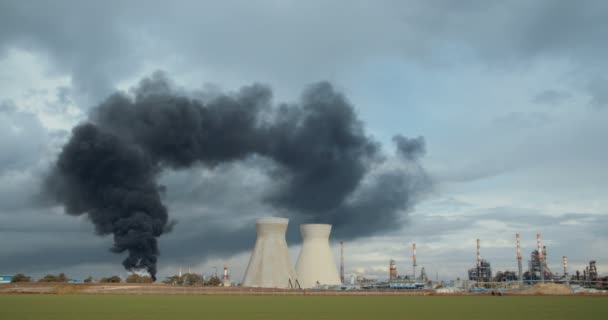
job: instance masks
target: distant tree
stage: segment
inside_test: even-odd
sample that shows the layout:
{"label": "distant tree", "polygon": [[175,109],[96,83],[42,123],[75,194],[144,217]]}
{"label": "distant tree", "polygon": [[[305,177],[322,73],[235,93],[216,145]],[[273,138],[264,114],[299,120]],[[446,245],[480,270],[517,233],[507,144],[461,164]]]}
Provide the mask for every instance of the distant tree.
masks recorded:
{"label": "distant tree", "polygon": [[42,278],[37,281],[39,282],[58,282],[57,276],[56,276],[52,274],[48,274]]}
{"label": "distant tree", "polygon": [[93,280],[94,279],[90,276],[84,279],[85,284],[86,283],[91,283]]}
{"label": "distant tree", "polygon": [[16,274],[15,274],[12,279],[11,282],[15,283],[20,282],[29,282],[31,281],[31,277],[25,275],[20,273]]}
{"label": "distant tree", "polygon": [[126,278],[125,282],[130,283],[152,283],[153,281],[151,277],[146,275],[144,275],[142,276],[135,273],[133,273]]}
{"label": "distant tree", "polygon": [[119,283],[121,282],[121,278],[120,277],[115,275],[115,276],[101,278],[99,281],[101,283]]}
{"label": "distant tree", "polygon": [[183,277],[183,284],[186,285],[204,285],[204,281],[202,276],[192,273],[186,273]]}
{"label": "distant tree", "polygon": [[205,285],[214,286],[219,286],[221,283],[220,277],[214,276],[205,282]]}
{"label": "distant tree", "polygon": [[64,273],[60,273],[57,277],[57,281],[60,282],[67,282],[68,280],[68,279]]}
{"label": "distant tree", "polygon": [[182,285],[184,279],[178,275],[173,275],[173,276],[166,278],[163,282],[163,283],[168,284],[178,285]]}
{"label": "distant tree", "polygon": [[129,275],[125,280],[126,283],[138,283],[140,279],[140,276],[138,274],[132,273],[134,274]]}

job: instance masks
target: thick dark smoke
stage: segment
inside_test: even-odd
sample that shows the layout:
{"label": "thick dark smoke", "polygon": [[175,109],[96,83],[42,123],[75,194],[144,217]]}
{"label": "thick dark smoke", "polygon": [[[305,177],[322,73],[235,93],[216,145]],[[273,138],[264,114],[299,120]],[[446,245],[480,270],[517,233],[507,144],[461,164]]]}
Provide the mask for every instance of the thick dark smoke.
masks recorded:
{"label": "thick dark smoke", "polygon": [[159,187],[154,180],[158,172],[158,167],[145,152],[135,146],[126,144],[115,136],[101,130],[92,124],[87,123],[74,128],[71,139],[60,154],[53,172],[47,182],[47,188],[64,206],[67,213],[73,215],[87,214],[95,226],[96,232],[101,235],[113,234],[114,238],[113,252],[128,252],[128,257],[122,262],[126,269],[146,269],[153,277],[156,272],[156,262],[158,254],[157,238],[169,228],[167,210],[160,200]]}
{"label": "thick dark smoke", "polygon": [[129,252],[123,264],[129,270],[145,269],[155,276],[158,251],[157,238],[170,229],[171,224],[160,196],[162,188],[157,182],[157,177],[162,168],[181,169],[202,166],[211,169],[218,165],[258,156],[270,159],[276,166],[267,172],[279,185],[275,193],[262,200],[285,212],[298,222],[331,222],[337,235],[350,238],[372,234],[377,231],[395,228],[399,212],[410,210],[417,199],[429,189],[429,179],[415,160],[425,152],[423,138],[409,139],[399,135],[394,138],[400,158],[397,166],[387,166],[379,144],[367,135],[351,104],[327,82],[315,84],[306,89],[297,104],[272,105],[272,90],[262,85],[247,86],[235,93],[217,95],[210,99],[196,99],[175,92],[163,73],[155,73],[152,77],[144,79],[131,94],[117,93],[92,110],[88,122],[74,128],[71,138],[61,153],[47,184],[47,190],[64,206],[67,213],[75,215],[87,214],[99,234],[114,234],[114,252]]}

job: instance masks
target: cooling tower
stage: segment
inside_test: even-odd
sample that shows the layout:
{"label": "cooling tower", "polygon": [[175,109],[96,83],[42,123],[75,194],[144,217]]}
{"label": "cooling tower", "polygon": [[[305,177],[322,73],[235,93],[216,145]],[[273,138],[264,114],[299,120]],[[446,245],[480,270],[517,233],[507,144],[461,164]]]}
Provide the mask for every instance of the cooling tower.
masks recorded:
{"label": "cooling tower", "polygon": [[288,253],[288,249],[285,237],[288,221],[286,218],[260,218],[256,222],[257,239],[244,276],[242,286],[277,288],[298,288],[295,271]]}
{"label": "cooling tower", "polygon": [[302,248],[296,266],[296,270],[299,282],[302,288],[312,288],[318,285],[337,285],[341,284],[340,278],[332,252],[329,245],[329,237],[331,230],[331,225],[327,224],[301,224],[300,229],[302,234],[303,240]]}

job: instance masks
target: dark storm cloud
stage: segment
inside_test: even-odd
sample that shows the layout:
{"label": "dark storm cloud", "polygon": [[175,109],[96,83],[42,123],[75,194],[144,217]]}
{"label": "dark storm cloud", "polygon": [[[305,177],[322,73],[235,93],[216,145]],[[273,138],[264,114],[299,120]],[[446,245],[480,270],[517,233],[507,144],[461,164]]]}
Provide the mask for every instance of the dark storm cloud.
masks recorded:
{"label": "dark storm cloud", "polygon": [[36,164],[44,154],[47,145],[47,132],[38,119],[36,115],[26,112],[19,111],[11,101],[0,103],[0,151],[0,174],[6,171],[13,170],[24,170]]}
{"label": "dark storm cloud", "polygon": [[597,108],[604,108],[608,106],[608,78],[603,76],[598,76],[591,79],[588,85],[588,89],[591,95],[591,105]]}
{"label": "dark storm cloud", "polygon": [[[182,1],[177,6],[166,2],[110,1],[99,2],[69,1],[37,2],[16,1],[0,1],[0,58],[11,48],[18,47],[49,61],[51,74],[68,75],[72,80],[71,96],[81,95],[77,102],[80,107],[92,106],[112,91],[118,82],[133,79],[147,64],[156,69],[170,59],[182,73],[206,73],[208,68],[244,82],[262,79],[268,82],[295,86],[324,77],[330,78],[336,70],[351,70],[352,66],[376,57],[402,57],[408,61],[434,62],[443,56],[456,57],[463,51],[475,57],[473,63],[483,62],[491,66],[525,66],[545,58],[565,60],[592,80],[581,82],[590,95],[591,104],[599,107],[605,104],[605,81],[594,81],[605,74],[608,43],[604,40],[607,30],[606,1],[458,1],[398,1],[375,5],[351,2],[302,2],[278,5],[274,2],[218,2]],[[0,215],[14,214],[13,209],[24,207],[37,182],[35,164],[42,156],[30,141],[44,141],[34,129],[31,138],[23,139],[5,135],[9,125],[0,128],[4,138],[0,138],[3,149],[0,160],[10,165],[1,168],[0,199],[3,206]],[[179,207],[174,202],[194,203],[188,214],[198,215],[197,198],[200,190],[209,198],[214,198],[215,189],[232,194],[259,193],[212,183],[203,189],[167,198],[166,205]],[[447,177],[457,181],[468,181],[505,172],[509,162],[502,159],[486,170],[480,161],[458,176]],[[283,197],[272,193],[254,198],[274,200],[251,208],[245,201],[240,202],[236,212],[263,212],[272,203],[280,204]],[[201,247],[193,242],[191,251],[183,249],[181,240],[171,240],[172,234],[167,234],[172,252],[162,252],[168,255],[196,252]],[[78,263],[78,257],[68,252],[54,263],[59,266]],[[231,209],[218,210],[224,197],[216,196],[217,202],[205,201],[208,211],[228,213]],[[185,232],[197,233],[183,212],[184,222],[176,227]],[[81,257],[94,260],[99,245]],[[206,246],[215,247],[214,239],[201,236]],[[167,183],[168,194],[183,182]],[[67,103],[66,91],[57,95],[62,104]],[[355,205],[354,193],[345,203]],[[253,185],[252,189],[266,189],[267,185]],[[55,233],[47,238],[62,237],[65,233]],[[395,178],[394,185],[409,186]],[[37,251],[32,253],[31,263],[36,262]],[[239,171],[231,179],[243,179]],[[45,257],[51,261],[63,253]],[[19,243],[19,237],[13,237],[11,243]],[[15,124],[11,115],[7,124]],[[275,166],[279,173],[286,169]],[[363,233],[375,230],[363,228]],[[225,246],[237,246],[236,241]]]}
{"label": "dark storm cloud", "polygon": [[426,150],[424,137],[408,138],[401,135],[397,135],[393,137],[393,141],[397,147],[397,151],[398,155],[410,160],[415,159],[425,154]]}
{"label": "dark storm cloud", "polygon": [[426,35],[449,42],[461,42],[477,50],[481,58],[490,59],[507,60],[513,62],[526,63],[524,59],[541,57],[564,57],[576,63],[598,62],[608,51],[608,45],[601,40],[608,29],[608,23],[605,18],[608,11],[608,4],[603,1],[594,1],[576,2],[547,0],[549,1],[473,1],[454,3],[450,1],[431,1],[417,2],[408,14],[408,24]]}
{"label": "dark storm cloud", "polygon": [[[171,227],[165,205],[161,202],[160,191],[166,189],[157,183],[158,175],[164,167],[178,170],[201,166],[208,169],[258,156],[271,160],[274,166],[267,171],[281,186],[264,199],[278,210],[286,210],[295,222],[327,222],[333,224],[338,235],[347,238],[355,238],[398,227],[398,213],[411,210],[418,198],[429,190],[431,182],[416,161],[422,150],[422,138],[409,140],[401,135],[397,140],[398,152],[409,169],[395,169],[371,175],[372,166],[380,165],[383,158],[377,143],[365,134],[363,124],[346,98],[325,81],[312,85],[305,90],[297,104],[272,106],[270,88],[257,84],[241,88],[237,93],[219,95],[208,101],[197,100],[176,93],[163,72],[142,80],[131,95],[117,92],[91,111],[90,123],[78,124],[60,154],[46,185],[47,192],[62,204],[69,215],[87,215],[100,235],[112,234],[114,238],[113,252],[129,252],[123,264],[127,270],[146,269],[153,277],[156,272],[156,260],[159,253],[157,239]],[[236,245],[230,240],[225,252],[243,245]]]}
{"label": "dark storm cloud", "polygon": [[389,1],[373,6],[349,2],[295,2],[281,6],[274,1],[253,3],[245,1],[223,3],[182,0],[178,6],[159,1],[110,1],[98,2],[64,1],[43,2],[3,1],[0,5],[0,50],[16,46],[43,53],[51,58],[58,70],[72,76],[73,84],[91,105],[110,92],[116,83],[140,71],[146,61],[163,61],[166,57],[175,55],[185,63],[176,67],[191,70],[194,60],[201,68],[210,67],[242,78],[261,77],[301,82],[315,80],[321,75],[347,66],[345,62],[356,63],[379,56],[398,55],[406,59],[428,61],[438,56],[427,53],[462,48],[491,64],[526,65],[538,58],[563,58],[590,75],[597,74],[598,66],[607,67],[603,58],[608,54],[608,44],[603,40],[608,30],[608,4],[604,1],[458,1]]}
{"label": "dark storm cloud", "polygon": [[54,63],[53,70],[72,75],[72,83],[84,98],[81,102],[92,103],[112,91],[116,77],[124,76],[135,70],[137,64],[133,57],[133,53],[122,24],[118,19],[123,12],[119,2],[107,2],[57,1],[53,3],[9,1],[0,1],[0,58],[12,45],[34,51],[50,58]]}
{"label": "dark storm cloud", "polygon": [[556,90],[549,90],[545,90],[535,95],[532,100],[534,103],[552,105],[557,105],[563,102],[572,96],[568,92]]}
{"label": "dark storm cloud", "polygon": [[15,112],[17,109],[13,101],[7,100],[3,100],[5,101],[0,101],[0,113],[8,114],[11,113]]}
{"label": "dark storm cloud", "polygon": [[496,128],[501,129],[535,129],[548,124],[552,122],[553,120],[549,114],[536,112],[525,113],[521,112],[512,112],[498,117],[493,120],[493,124]]}
{"label": "dark storm cloud", "polygon": [[[37,232],[22,232],[6,233],[6,240],[24,244],[30,244],[33,246],[27,250],[21,250],[17,251],[3,248],[3,272],[11,274],[20,272],[41,277],[45,274],[54,269],[64,272],[66,268],[86,264],[92,265],[111,262],[119,264],[121,259],[105,249],[106,244],[87,238],[87,234],[83,232],[69,232],[63,231],[60,233],[35,231]],[[92,274],[98,277],[105,276],[96,272],[98,270],[90,269],[83,274]],[[33,241],[20,241],[24,238],[29,238]],[[62,239],[62,241],[55,241],[55,239]]]}

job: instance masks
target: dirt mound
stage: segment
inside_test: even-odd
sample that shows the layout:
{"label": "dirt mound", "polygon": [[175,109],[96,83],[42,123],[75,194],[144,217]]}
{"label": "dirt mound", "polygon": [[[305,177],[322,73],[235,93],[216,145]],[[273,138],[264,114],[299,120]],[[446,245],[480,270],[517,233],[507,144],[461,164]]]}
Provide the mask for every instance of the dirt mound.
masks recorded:
{"label": "dirt mound", "polygon": [[523,292],[527,294],[546,295],[569,295],[573,293],[570,287],[563,284],[547,283],[540,283]]}

